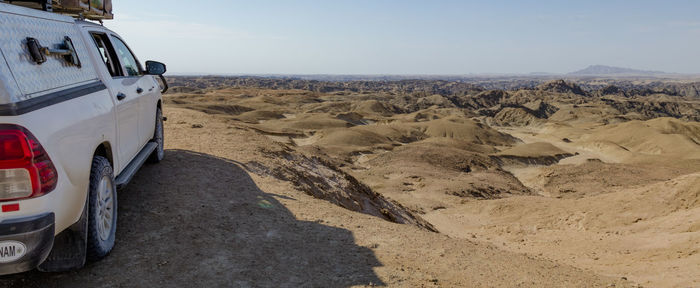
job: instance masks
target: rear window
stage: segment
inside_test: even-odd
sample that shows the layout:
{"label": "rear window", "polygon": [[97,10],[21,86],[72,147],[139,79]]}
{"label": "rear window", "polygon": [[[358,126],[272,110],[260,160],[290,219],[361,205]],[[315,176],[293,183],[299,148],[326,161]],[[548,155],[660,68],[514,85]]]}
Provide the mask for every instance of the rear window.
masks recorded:
{"label": "rear window", "polygon": [[92,32],[91,34],[101,58],[111,76],[113,77],[122,76],[118,61],[116,61],[116,56],[113,50],[110,45],[108,40],[106,34],[102,33]]}

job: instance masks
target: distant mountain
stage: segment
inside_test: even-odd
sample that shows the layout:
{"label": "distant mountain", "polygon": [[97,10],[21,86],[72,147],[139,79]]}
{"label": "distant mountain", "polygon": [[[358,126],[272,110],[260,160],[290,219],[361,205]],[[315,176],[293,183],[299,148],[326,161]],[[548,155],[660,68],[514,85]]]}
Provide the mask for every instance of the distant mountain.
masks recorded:
{"label": "distant mountain", "polygon": [[569,73],[566,75],[646,75],[665,74],[665,72],[655,71],[640,70],[627,68],[616,67],[601,65],[593,65],[581,70]]}

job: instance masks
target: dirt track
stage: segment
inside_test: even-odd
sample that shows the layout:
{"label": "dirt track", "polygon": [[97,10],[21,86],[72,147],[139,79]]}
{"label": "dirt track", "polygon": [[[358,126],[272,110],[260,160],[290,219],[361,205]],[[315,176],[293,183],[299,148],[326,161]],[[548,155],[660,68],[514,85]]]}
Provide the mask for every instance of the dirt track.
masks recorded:
{"label": "dirt track", "polygon": [[[161,164],[145,166],[127,188],[119,194],[119,221],[116,247],[107,258],[75,272],[52,274],[32,272],[0,278],[0,287],[170,287],[185,286],[216,287],[338,287],[382,285],[408,287],[482,287],[486,286],[521,287],[602,287],[615,283],[619,287],[630,286],[628,282],[615,278],[601,276],[569,266],[501,250],[489,245],[462,239],[454,239],[410,225],[395,224],[375,217],[347,210],[294,189],[290,183],[249,173],[244,164],[260,159],[270,139],[239,127],[221,118],[190,110],[166,108],[166,141],[167,145],[166,158]],[[193,128],[193,124],[201,124],[203,128]]]}

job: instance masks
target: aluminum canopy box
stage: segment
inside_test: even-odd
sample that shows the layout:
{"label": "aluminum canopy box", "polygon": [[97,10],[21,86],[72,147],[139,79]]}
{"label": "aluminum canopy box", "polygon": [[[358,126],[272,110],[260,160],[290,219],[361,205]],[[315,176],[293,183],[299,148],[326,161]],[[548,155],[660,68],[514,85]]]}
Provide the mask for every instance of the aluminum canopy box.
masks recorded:
{"label": "aluminum canopy box", "polygon": [[[38,98],[60,91],[82,86],[99,80],[96,70],[89,58],[89,48],[83,38],[74,18],[56,13],[51,13],[9,4],[2,2],[0,6],[0,58],[0,105],[15,103]],[[27,37],[33,38],[46,47],[57,48],[66,43],[66,37],[72,39],[73,48],[81,63],[80,67],[70,63],[62,56],[53,54],[46,56],[46,61],[41,64],[37,64],[30,54]]]}
{"label": "aluminum canopy box", "polygon": [[112,0],[16,0],[0,0],[0,2],[48,11],[80,18],[83,17],[92,20],[106,20],[113,19],[112,8]]}

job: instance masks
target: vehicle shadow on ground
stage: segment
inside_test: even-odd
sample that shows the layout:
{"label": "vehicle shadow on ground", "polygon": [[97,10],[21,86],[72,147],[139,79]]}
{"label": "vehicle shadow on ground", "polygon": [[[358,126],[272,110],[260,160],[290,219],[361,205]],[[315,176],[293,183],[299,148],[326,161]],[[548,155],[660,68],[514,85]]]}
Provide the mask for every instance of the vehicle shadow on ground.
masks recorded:
{"label": "vehicle shadow on ground", "polygon": [[357,245],[350,231],[313,222],[299,220],[269,193],[263,192],[237,162],[204,154],[181,150],[167,150],[165,160],[158,165],[145,165],[125,190],[119,192],[119,209],[117,245],[109,256],[78,271],[66,273],[41,273],[36,271],[0,278],[0,287],[188,287],[196,285],[200,287],[345,287],[355,285],[384,285],[372,268],[381,265],[370,249]]}

